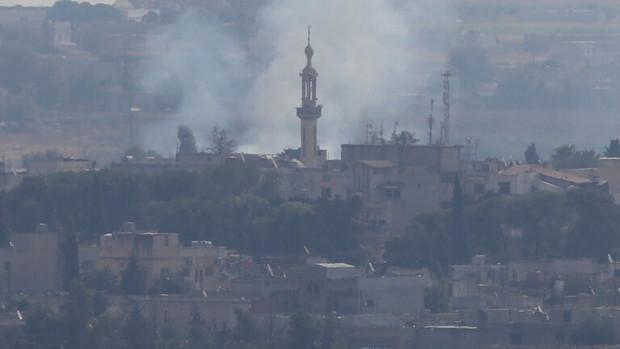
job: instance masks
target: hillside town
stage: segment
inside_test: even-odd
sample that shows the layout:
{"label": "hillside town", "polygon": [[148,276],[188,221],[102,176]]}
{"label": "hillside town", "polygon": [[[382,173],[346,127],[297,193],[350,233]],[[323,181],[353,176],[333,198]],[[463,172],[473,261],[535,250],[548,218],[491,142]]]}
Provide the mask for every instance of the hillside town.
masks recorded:
{"label": "hillside town", "polygon": [[[615,67],[620,49],[620,8],[609,5],[590,6],[559,3],[540,8],[529,4],[483,7],[490,4],[465,1],[457,7],[459,31],[424,27],[427,36],[452,48],[447,65],[428,64],[428,88],[404,95],[389,95],[384,101],[386,121],[397,114],[393,129],[384,133],[383,121],[368,117],[360,137],[347,140],[354,122],[334,134],[335,107],[322,83],[334,71],[315,42],[322,40],[303,22],[294,63],[280,69],[296,79],[295,99],[278,98],[297,124],[293,130],[268,129],[266,137],[280,142],[280,131],[295,140],[269,152],[253,151],[248,139],[264,131],[241,118],[208,125],[209,141],[193,136],[203,125],[186,118],[188,94],[201,90],[203,100],[222,99],[220,107],[244,114],[237,96],[220,95],[197,78],[190,91],[172,76],[161,91],[144,87],[152,78],[143,66],[190,49],[189,40],[157,29],[183,18],[185,11],[216,17],[227,35],[239,38],[248,62],[236,84],[266,72],[257,33],[261,9],[269,1],[194,1],[116,0],[112,6],[62,0],[49,7],[0,7],[0,188],[0,348],[616,348],[620,343],[620,146],[616,119],[620,101],[620,71]],[[548,122],[531,118],[559,111],[567,115],[556,124],[573,122],[586,135],[593,127],[603,151],[576,147],[569,131],[557,138],[516,134],[525,123],[533,129]],[[145,136],[157,124],[176,131],[176,149],[162,156]],[[488,130],[480,120],[462,121],[467,114],[496,115],[497,128]],[[529,25],[527,33],[484,27],[503,22]],[[445,47],[431,46],[424,58],[435,61]],[[562,29],[529,31],[550,23]],[[511,125],[508,118],[514,114],[524,116]],[[602,119],[586,126],[590,114]],[[418,71],[405,78],[420,81]],[[237,59],[227,50],[224,61]],[[203,64],[219,64],[206,58]]]}

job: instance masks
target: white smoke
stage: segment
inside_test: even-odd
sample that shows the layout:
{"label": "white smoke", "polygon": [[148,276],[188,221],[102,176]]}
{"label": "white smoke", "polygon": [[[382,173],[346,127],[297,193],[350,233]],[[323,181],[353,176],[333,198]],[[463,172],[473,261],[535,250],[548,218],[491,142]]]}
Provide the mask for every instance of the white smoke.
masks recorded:
{"label": "white smoke", "polygon": [[163,122],[152,125],[143,130],[142,135],[144,146],[165,154],[173,153],[177,140],[177,127],[182,124],[188,125],[192,130],[200,148],[206,148],[212,127],[221,127],[233,130],[239,121],[240,106],[236,103],[237,99],[243,101],[244,93],[240,83],[245,66],[245,54],[237,42],[223,31],[221,24],[215,18],[207,21],[195,14],[186,14],[180,18],[176,24],[165,27],[160,34],[154,36],[149,43],[150,49],[160,57],[147,66],[142,82],[147,91],[154,92],[174,91],[181,96],[179,111],[172,114]]}
{"label": "white smoke", "polygon": [[240,44],[233,38],[225,34],[220,23],[215,20],[209,21],[188,15],[176,24],[165,27],[161,35],[168,39],[152,42],[155,52],[168,52],[146,70],[144,84],[147,90],[156,91],[175,79],[184,97],[179,111],[164,122],[145,129],[142,134],[144,146],[165,153],[171,153],[176,143],[176,129],[180,123],[191,127],[201,149],[209,144],[209,130],[216,126],[230,129],[242,152],[275,153],[285,148],[298,148],[300,141],[299,121],[294,109],[301,104],[300,70],[305,66],[306,26],[311,24],[311,44],[315,52],[312,62],[319,74],[317,81],[317,96],[323,107],[322,117],[318,121],[318,141],[321,147],[327,149],[331,158],[339,157],[341,143],[362,141],[366,120],[383,121],[387,138],[395,120],[402,127],[414,128],[420,139],[425,132],[423,115],[415,121],[397,105],[413,93],[424,89],[426,81],[419,77],[430,74],[422,63],[425,51],[414,33],[418,21],[430,10],[407,1],[367,0],[321,0],[305,1],[275,0],[264,6],[258,13],[258,31],[253,59],[266,62],[265,68],[247,81],[248,72],[257,65],[247,61]]}

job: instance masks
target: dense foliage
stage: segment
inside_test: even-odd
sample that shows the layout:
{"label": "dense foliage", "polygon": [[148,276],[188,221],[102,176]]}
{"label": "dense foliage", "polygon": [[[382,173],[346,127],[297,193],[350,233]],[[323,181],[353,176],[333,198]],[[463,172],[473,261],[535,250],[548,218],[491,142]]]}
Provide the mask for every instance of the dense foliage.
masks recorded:
{"label": "dense foliage", "polygon": [[[594,189],[576,189],[565,193],[539,192],[524,196],[510,197],[495,195],[489,195],[471,203],[463,208],[461,229],[465,233],[468,258],[475,254],[486,254],[490,262],[505,262],[509,260],[528,259],[573,258],[588,257],[601,262],[620,245],[620,212],[610,195]],[[455,238],[454,226],[451,222],[455,219],[450,210],[440,210],[421,214],[411,221],[404,235],[388,242],[386,248],[386,258],[389,264],[407,267],[429,267],[435,270],[443,270],[449,264],[464,262],[454,252],[462,248],[464,243]]]}
{"label": "dense foliage", "polygon": [[200,173],[177,171],[151,175],[110,170],[85,173],[60,173],[49,175],[47,179],[31,176],[26,178],[11,191],[0,193],[0,199],[6,208],[6,215],[2,215],[3,232],[31,233],[39,222],[47,222],[52,230],[66,231],[67,217],[71,218],[69,230],[79,233],[81,241],[97,241],[100,235],[117,230],[123,221],[135,221],[140,229],[179,233],[181,241],[187,243],[194,240],[207,240],[254,255],[273,254],[302,254],[306,245],[313,253],[326,255],[354,262],[357,257],[359,228],[355,219],[359,212],[359,202],[338,200],[333,201],[283,200],[278,193],[278,181],[276,173],[267,173],[261,178],[257,169],[242,164],[209,167]]}

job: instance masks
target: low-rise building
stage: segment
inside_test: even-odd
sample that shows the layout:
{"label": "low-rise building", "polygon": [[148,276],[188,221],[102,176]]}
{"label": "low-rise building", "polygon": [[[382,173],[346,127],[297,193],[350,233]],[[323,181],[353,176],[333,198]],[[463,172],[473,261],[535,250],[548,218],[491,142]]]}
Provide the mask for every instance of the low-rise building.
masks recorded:
{"label": "low-rise building", "polygon": [[62,289],[62,265],[59,257],[57,233],[48,232],[46,225],[40,225],[36,233],[22,234],[15,234],[10,239],[9,247],[0,247],[0,293],[8,294],[23,293],[44,293],[57,291]]}
{"label": "low-rise building", "polygon": [[121,276],[122,271],[126,269],[131,259],[134,258],[138,264],[145,271],[147,291],[166,271],[174,273],[182,273],[185,281],[190,283],[193,289],[201,290],[217,290],[226,286],[226,282],[220,277],[220,270],[224,264],[226,257],[226,247],[215,246],[209,241],[195,241],[189,246],[185,247],[180,244],[176,233],[136,232],[134,224],[124,224],[123,231],[102,235],[99,256],[99,269],[109,268],[114,274]]}

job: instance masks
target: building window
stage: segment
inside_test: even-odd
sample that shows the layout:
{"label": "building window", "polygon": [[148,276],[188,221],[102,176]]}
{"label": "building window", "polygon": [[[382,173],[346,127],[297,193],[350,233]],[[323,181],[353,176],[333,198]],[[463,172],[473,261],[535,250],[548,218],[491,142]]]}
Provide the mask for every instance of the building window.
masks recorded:
{"label": "building window", "polygon": [[510,194],[510,182],[499,182],[499,193],[502,194],[506,194],[506,195]]}
{"label": "building window", "polygon": [[206,267],[204,271],[205,275],[208,276],[212,276],[214,275],[214,271],[213,267]]}
{"label": "building window", "polygon": [[331,190],[331,188],[321,188],[321,197],[325,199],[331,199],[332,195]]}
{"label": "building window", "polygon": [[401,197],[401,190],[397,188],[387,188],[385,189],[384,190],[384,194],[385,198],[396,199],[400,199]]}

